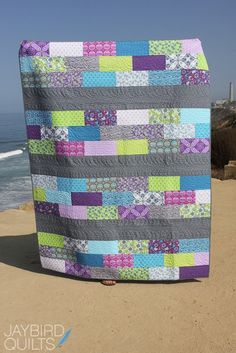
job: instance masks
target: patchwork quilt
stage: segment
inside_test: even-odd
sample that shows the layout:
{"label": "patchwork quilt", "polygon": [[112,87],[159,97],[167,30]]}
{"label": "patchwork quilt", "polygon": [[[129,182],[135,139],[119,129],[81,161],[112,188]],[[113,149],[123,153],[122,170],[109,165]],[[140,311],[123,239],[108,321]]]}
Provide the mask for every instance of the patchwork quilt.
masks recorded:
{"label": "patchwork quilt", "polygon": [[192,39],[171,40],[56,42],[22,40],[19,50],[19,63],[23,96],[39,249],[42,267],[82,278],[90,278],[124,280],[182,280],[209,276],[209,263],[211,219],[210,122],[210,78],[208,64],[199,38]]}

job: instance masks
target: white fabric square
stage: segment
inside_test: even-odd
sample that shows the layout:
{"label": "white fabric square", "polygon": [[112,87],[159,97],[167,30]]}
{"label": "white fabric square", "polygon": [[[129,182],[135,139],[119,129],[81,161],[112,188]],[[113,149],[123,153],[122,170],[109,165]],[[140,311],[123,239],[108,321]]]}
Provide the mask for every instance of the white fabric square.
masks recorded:
{"label": "white fabric square", "polygon": [[40,256],[40,259],[42,267],[48,269],[60,272],[65,273],[65,261],[63,260],[56,259]]}
{"label": "white fabric square", "polygon": [[42,175],[32,174],[32,181],[33,185],[35,188],[39,187],[40,188],[44,188],[57,189],[57,177],[55,176]]}
{"label": "white fabric square", "polygon": [[83,42],[50,42],[49,45],[49,56],[53,57],[56,56],[63,56],[61,57],[68,56],[83,56]]}
{"label": "white fabric square", "polygon": [[179,267],[170,268],[168,267],[156,267],[154,268],[149,268],[149,279],[152,280],[178,280],[179,278]]}
{"label": "white fabric square", "polygon": [[164,125],[164,138],[167,139],[173,139],[190,138],[194,138],[195,136],[195,125],[193,124],[171,124],[167,125],[168,124]]}
{"label": "white fabric square", "polygon": [[195,191],[196,197],[196,203],[199,204],[210,203],[211,201],[211,194],[210,190],[197,190]]}
{"label": "white fabric square", "polygon": [[148,86],[148,79],[149,81],[148,71],[133,71],[129,72],[117,72],[116,74],[117,86]]}
{"label": "white fabric square", "polygon": [[197,59],[197,54],[192,54],[189,53],[185,54],[180,54],[178,55],[174,54],[166,55],[166,70],[170,70],[189,69],[196,69],[197,67],[198,62]]}
{"label": "white fabric square", "polygon": [[64,127],[53,127],[53,128],[45,126],[42,126],[40,130],[41,132],[41,139],[43,140],[62,141],[68,141],[68,128]]}
{"label": "white fabric square", "polygon": [[117,113],[117,125],[140,125],[147,124],[149,123],[149,119],[148,110],[140,109],[138,110],[118,110]]}

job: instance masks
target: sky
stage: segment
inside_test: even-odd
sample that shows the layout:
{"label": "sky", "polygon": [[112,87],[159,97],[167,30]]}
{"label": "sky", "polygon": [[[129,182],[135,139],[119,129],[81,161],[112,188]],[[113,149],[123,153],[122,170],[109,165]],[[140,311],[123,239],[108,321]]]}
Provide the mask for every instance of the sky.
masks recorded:
{"label": "sky", "polygon": [[166,1],[152,0],[120,0],[116,1],[100,0],[95,1],[68,0],[64,1],[60,0],[0,0],[0,38],[1,42],[0,65],[0,113],[18,113],[23,112],[23,100],[21,88],[18,55],[20,41],[25,39],[32,40],[64,41],[123,40],[148,40],[153,39],[157,40],[199,38],[202,44],[203,50],[207,59],[211,78],[211,101],[228,97],[229,81],[233,81],[236,95],[236,0],[200,0],[196,1],[190,0],[170,0]]}

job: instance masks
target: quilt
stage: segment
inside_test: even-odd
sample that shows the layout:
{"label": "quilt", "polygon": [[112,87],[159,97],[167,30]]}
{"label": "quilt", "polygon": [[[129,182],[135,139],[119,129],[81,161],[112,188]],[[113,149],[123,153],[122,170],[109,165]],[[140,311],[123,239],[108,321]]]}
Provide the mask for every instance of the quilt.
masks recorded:
{"label": "quilt", "polygon": [[210,116],[210,72],[200,38],[189,39],[61,42],[30,40],[21,40],[19,51],[19,62],[27,137],[39,251],[42,267],[82,278],[89,278],[144,281],[182,280],[209,276],[209,262],[211,221]]}

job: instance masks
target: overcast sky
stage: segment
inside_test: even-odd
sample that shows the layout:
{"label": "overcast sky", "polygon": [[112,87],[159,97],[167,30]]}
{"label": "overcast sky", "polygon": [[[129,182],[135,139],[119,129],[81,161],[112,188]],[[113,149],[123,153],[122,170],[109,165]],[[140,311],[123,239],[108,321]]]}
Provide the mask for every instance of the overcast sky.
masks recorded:
{"label": "overcast sky", "polygon": [[42,0],[38,1],[30,0],[0,0],[0,37],[1,41],[0,64],[0,112],[23,112],[23,102],[20,82],[18,58],[19,43],[22,39],[57,41],[114,40],[182,39],[197,38],[201,40],[204,52],[207,58],[211,76],[211,82],[212,100],[228,97],[228,87],[231,80],[234,84],[236,97],[236,0],[200,0],[196,1],[190,0],[170,0],[166,1],[152,0],[141,1],[137,0],[88,0],[84,1],[78,0]]}

